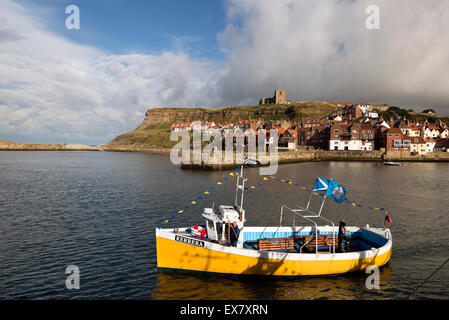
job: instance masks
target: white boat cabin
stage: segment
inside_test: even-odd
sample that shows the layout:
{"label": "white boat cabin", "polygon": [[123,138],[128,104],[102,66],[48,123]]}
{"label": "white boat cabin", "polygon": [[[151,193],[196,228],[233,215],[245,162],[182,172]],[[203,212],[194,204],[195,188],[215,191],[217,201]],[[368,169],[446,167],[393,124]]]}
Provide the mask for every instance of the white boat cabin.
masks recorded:
{"label": "white boat cabin", "polygon": [[208,238],[213,241],[216,241],[222,244],[228,243],[230,235],[229,232],[231,226],[235,221],[239,229],[243,229],[245,218],[245,211],[238,206],[237,205],[233,206],[220,205],[216,211],[212,208],[205,208],[202,216],[205,218]]}

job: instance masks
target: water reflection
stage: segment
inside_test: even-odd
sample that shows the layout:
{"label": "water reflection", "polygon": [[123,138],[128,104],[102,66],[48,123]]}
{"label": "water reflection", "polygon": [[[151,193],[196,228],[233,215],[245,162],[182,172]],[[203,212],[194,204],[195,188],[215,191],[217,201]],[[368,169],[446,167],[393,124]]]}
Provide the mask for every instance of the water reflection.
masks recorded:
{"label": "water reflection", "polygon": [[341,275],[305,277],[268,277],[254,276],[220,275],[192,272],[182,272],[171,270],[158,270],[157,284],[152,294],[152,298],[161,300],[172,299],[193,299],[240,300],[251,299],[256,300],[260,299],[277,300],[320,299],[343,299],[347,300],[360,299],[389,299],[394,291],[394,286],[391,280],[392,273],[390,264],[380,269],[380,290],[368,290],[365,285],[368,274],[362,273],[356,273]]}
{"label": "water reflection", "polygon": [[[381,291],[367,291],[364,285],[367,275],[362,273],[341,276],[293,278],[244,277],[152,271],[156,264],[156,254],[154,229],[162,222],[226,176],[230,172],[183,171],[172,165],[166,156],[132,153],[66,152],[0,152],[0,191],[0,267],[1,273],[0,298],[57,299],[73,298],[82,299],[138,299],[145,298],[168,299],[304,299],[364,299],[405,298],[446,259],[449,251],[448,215],[449,163],[404,163],[402,167],[389,168],[366,162],[321,162],[280,165],[277,176],[293,180],[302,186],[311,188],[317,176],[333,178],[348,188],[348,197],[366,205],[388,208],[392,218],[393,250],[390,265],[381,269]],[[260,188],[245,194],[245,206],[249,226],[278,225],[281,205],[306,204],[309,194],[299,188],[279,182],[267,182]],[[230,179],[227,183],[220,186],[199,204],[176,218],[168,227],[181,227],[204,223],[201,212],[205,206],[234,203],[235,179]],[[348,225],[361,226],[367,224],[376,227],[383,226],[384,213],[342,205],[327,201],[324,208],[324,215],[335,222],[344,218]],[[445,266],[414,294],[413,298],[449,298],[449,268]],[[82,266],[84,276],[83,289],[74,293],[67,290],[61,280],[61,274],[69,263]],[[261,180],[258,168],[247,169],[248,183],[252,185]],[[293,218],[285,216],[285,225],[291,224]]]}

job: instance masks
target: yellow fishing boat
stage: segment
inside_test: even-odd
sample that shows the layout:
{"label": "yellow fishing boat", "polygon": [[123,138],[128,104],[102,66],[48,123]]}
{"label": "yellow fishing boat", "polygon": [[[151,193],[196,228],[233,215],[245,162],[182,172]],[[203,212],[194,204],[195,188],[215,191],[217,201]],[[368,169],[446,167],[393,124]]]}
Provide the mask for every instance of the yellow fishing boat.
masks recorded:
{"label": "yellow fishing boat", "polygon": [[[373,228],[369,226],[336,227],[334,223],[321,215],[326,198],[331,198],[339,202],[344,198],[345,189],[335,181],[318,178],[308,203],[305,207],[290,208],[284,205],[281,209],[279,226],[255,227],[245,226],[245,211],[242,206],[246,179],[243,175],[243,165],[237,178],[235,206],[220,206],[215,210],[211,208],[205,208],[202,214],[206,223],[202,234],[190,227],[182,228],[156,228],[157,267],[161,269],[174,269],[215,273],[286,276],[325,275],[362,271],[371,266],[381,267],[389,261],[392,250],[392,232],[386,228]],[[312,212],[309,207],[314,194],[323,197],[319,213]],[[295,218],[292,226],[282,226],[283,216],[288,213],[293,214]],[[297,217],[308,223],[298,226],[294,225]],[[338,240],[343,229],[345,233],[343,242]],[[318,225],[317,221],[323,221],[325,225]],[[237,202],[240,194],[240,203]]]}

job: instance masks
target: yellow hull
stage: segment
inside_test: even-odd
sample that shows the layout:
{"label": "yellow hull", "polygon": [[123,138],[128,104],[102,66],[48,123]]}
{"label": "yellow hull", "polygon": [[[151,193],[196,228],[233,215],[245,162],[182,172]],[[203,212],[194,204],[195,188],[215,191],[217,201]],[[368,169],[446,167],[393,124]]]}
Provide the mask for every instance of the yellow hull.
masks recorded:
{"label": "yellow hull", "polygon": [[[316,275],[321,275],[338,274],[365,270],[368,266],[373,265],[380,267],[384,265],[389,261],[391,254],[391,243],[385,251],[385,252],[362,258],[345,259],[344,257],[354,257],[354,254],[344,254],[338,253],[334,255],[327,253],[320,253],[318,256],[314,254],[304,254],[298,259],[299,254],[293,254],[297,257],[292,260],[292,254],[286,253],[282,254],[277,253],[276,258],[272,258],[270,254],[257,251],[254,252],[260,256],[250,256],[236,252],[227,252],[194,245],[177,241],[156,235],[157,249],[157,264],[158,268],[166,268],[218,273],[285,276]],[[255,251],[253,250],[247,250],[243,249],[243,251]]]}

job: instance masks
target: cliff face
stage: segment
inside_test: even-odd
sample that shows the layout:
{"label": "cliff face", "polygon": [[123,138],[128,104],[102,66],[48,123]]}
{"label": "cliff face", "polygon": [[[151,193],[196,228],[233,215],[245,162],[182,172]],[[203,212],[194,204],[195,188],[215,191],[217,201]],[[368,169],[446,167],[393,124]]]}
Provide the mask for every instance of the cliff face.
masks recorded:
{"label": "cliff face", "polygon": [[305,102],[303,103],[295,103],[287,105],[240,106],[235,106],[220,108],[156,108],[148,110],[143,121],[134,131],[122,134],[117,137],[108,144],[108,147],[112,147],[123,146],[140,148],[144,147],[169,148],[173,146],[176,142],[170,142],[170,127],[173,122],[188,122],[197,120],[206,121],[212,121],[218,124],[229,123],[234,123],[240,120],[256,119],[269,120],[298,120],[302,118],[319,118],[335,111],[335,107],[329,103],[323,102]]}
{"label": "cliff face", "polygon": [[298,119],[302,117],[308,117],[319,118],[332,112],[336,109],[333,105],[323,102],[308,102],[306,103],[296,103],[288,105],[254,106],[243,106],[219,108],[214,109],[198,108],[161,108],[149,109],[146,113],[145,119],[142,123],[136,130],[145,129],[149,127],[163,123],[184,122],[199,120],[204,121],[213,121],[217,123],[223,123],[241,120],[254,119],[260,118],[264,120]]}

